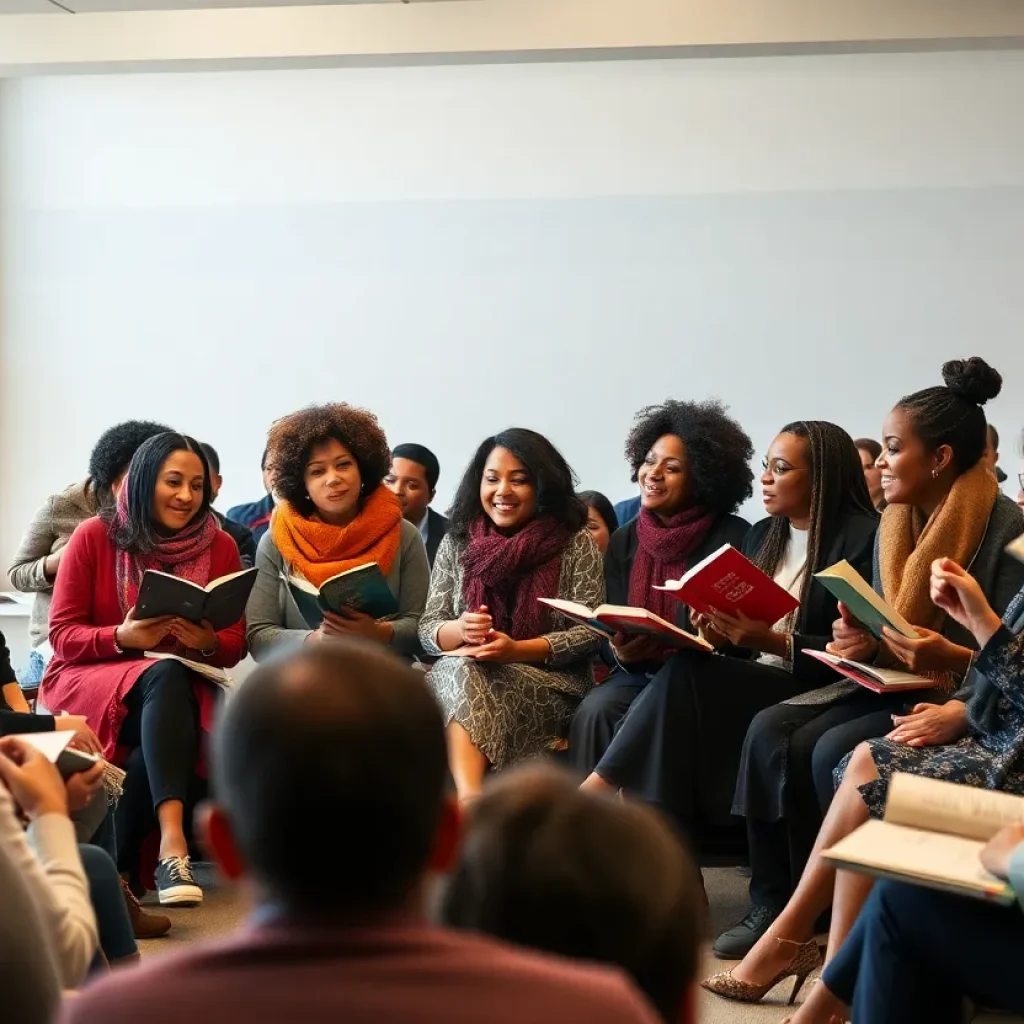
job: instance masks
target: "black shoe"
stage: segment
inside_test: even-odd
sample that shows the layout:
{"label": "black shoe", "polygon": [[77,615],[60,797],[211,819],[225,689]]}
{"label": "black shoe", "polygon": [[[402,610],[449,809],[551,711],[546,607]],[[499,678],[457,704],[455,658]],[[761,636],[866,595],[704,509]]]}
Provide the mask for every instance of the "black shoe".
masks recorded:
{"label": "black shoe", "polygon": [[762,936],[768,931],[778,914],[766,907],[754,905],[740,922],[720,935],[714,945],[713,952],[716,958],[726,960],[739,960],[744,958]]}
{"label": "black shoe", "polygon": [[189,857],[171,857],[160,861],[157,866],[156,881],[160,905],[191,906],[201,905],[203,897],[202,890],[195,881]]}

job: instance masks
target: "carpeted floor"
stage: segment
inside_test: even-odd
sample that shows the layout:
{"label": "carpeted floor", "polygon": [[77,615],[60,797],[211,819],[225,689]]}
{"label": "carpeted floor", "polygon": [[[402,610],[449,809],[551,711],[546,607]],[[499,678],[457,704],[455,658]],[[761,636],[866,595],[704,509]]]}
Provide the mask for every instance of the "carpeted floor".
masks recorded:
{"label": "carpeted floor", "polygon": [[[173,922],[172,931],[167,937],[142,944],[143,957],[148,957],[180,949],[187,944],[213,938],[230,932],[244,919],[246,911],[240,893],[220,882],[208,866],[198,865],[197,874],[204,889],[204,905],[197,909],[171,909],[167,911]],[[745,1006],[729,1002],[701,992],[701,1024],[779,1024],[788,1015],[784,1002],[788,995],[792,982],[788,982],[769,995],[767,1003],[760,1006]],[[714,935],[741,917],[747,905],[747,881],[733,869],[707,869],[704,873],[712,911],[712,926]],[[726,966],[708,955],[706,973],[712,973]],[[145,902],[155,901],[155,894],[150,894]]]}

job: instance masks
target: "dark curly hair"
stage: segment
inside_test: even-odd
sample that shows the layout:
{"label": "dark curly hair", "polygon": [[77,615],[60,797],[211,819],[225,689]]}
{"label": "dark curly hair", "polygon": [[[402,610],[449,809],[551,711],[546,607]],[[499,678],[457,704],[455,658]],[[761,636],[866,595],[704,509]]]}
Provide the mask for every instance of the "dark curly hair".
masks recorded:
{"label": "dark curly hair", "polygon": [[330,403],[307,407],[276,422],[269,432],[265,460],[273,466],[275,491],[302,515],[308,517],[314,515],[315,507],[307,492],[304,477],[306,465],[314,448],[332,439],[337,440],[350,451],[358,467],[362,483],[361,494],[365,496],[377,488],[389,471],[391,455],[386,436],[373,413],[342,403]]}
{"label": "dark curly hair", "polygon": [[448,514],[450,521],[449,531],[456,541],[466,541],[473,521],[482,514],[480,489],[484,468],[491,452],[497,447],[505,448],[523,464],[536,491],[536,514],[549,516],[574,532],[582,528],[588,519],[587,507],[575,493],[576,476],[562,455],[543,435],[525,428],[509,428],[484,440],[479,446],[463,476]]}
{"label": "dark curly hair", "polygon": [[115,481],[124,474],[136,452],[145,441],[159,434],[172,432],[170,427],[152,421],[130,420],[118,424],[105,431],[96,443],[90,455],[88,470],[92,485],[101,505],[112,504],[112,488]]}
{"label": "dark curly hair", "polygon": [[982,406],[1001,392],[1002,376],[978,356],[964,360],[947,361],[942,368],[944,386],[936,386],[916,392],[901,399],[896,406],[909,414],[914,430],[929,452],[947,444],[952,450],[956,470],[959,475],[973,468],[983,456],[987,439],[987,422]]}
{"label": "dark curly hair", "polygon": [[152,515],[153,494],[164,462],[176,451],[189,451],[195,453],[203,468],[204,479],[202,504],[188,525],[203,517],[209,512],[212,496],[209,464],[201,443],[188,436],[169,431],[160,433],[145,441],[132,457],[126,482],[127,521],[119,526],[114,523],[115,510],[112,506],[104,510],[100,515],[109,526],[109,536],[117,549],[134,553],[146,553],[155,549],[158,539],[158,530]]}
{"label": "dark curly hair", "polygon": [[733,513],[752,493],[753,472],[750,465],[753,455],[752,441],[736,421],[729,416],[725,405],[718,400],[693,402],[668,399],[663,404],[643,408],[636,414],[635,423],[626,441],[625,456],[633,470],[631,480],[637,481],[639,468],[658,439],[665,435],[678,436],[685,445],[690,504],[721,514]]}

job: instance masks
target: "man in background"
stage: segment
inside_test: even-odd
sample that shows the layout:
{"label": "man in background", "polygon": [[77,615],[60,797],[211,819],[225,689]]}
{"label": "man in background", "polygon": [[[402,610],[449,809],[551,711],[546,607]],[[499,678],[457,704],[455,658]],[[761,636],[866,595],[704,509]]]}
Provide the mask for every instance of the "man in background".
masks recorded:
{"label": "man in background", "polygon": [[[256,541],[252,531],[246,526],[227,518],[217,510],[211,507],[212,512],[222,530],[231,536],[239,550],[242,567],[248,569],[254,566],[256,547]],[[208,443],[201,443],[210,469],[211,503],[216,501],[222,487],[223,481],[220,471],[220,460],[217,451]]]}
{"label": "man in background", "polygon": [[486,1020],[490,1024],[656,1024],[657,1016],[620,970],[551,958],[475,934],[455,932],[427,923],[424,906],[430,873],[447,871],[453,861],[461,826],[457,802],[446,791],[447,762],[444,723],[424,676],[378,645],[340,639],[330,644],[311,644],[259,666],[225,705],[213,742],[212,779],[217,802],[205,814],[206,842],[226,878],[242,881],[255,903],[254,916],[234,937],[145,961],[140,968],[113,973],[65,1003],[63,1024],[276,1024],[281,1021],[428,1024]]}
{"label": "man in background", "polygon": [[260,462],[266,493],[264,497],[255,502],[234,506],[228,510],[226,519],[246,527],[251,531],[256,548],[268,528],[275,503],[273,495],[273,474],[267,463],[267,451],[265,448]]}
{"label": "man in background", "polygon": [[430,450],[420,444],[402,444],[393,449],[391,468],[383,483],[398,497],[403,510],[403,517],[418,528],[425,544],[429,563],[432,567],[436,552],[449,526],[449,520],[429,507],[435,495],[440,470],[437,458]]}
{"label": "man in background", "polygon": [[988,424],[987,431],[986,447],[982,457],[983,464],[987,466],[996,477],[998,483],[1003,484],[1007,479],[1007,474],[998,466],[999,456],[999,435],[994,425]]}

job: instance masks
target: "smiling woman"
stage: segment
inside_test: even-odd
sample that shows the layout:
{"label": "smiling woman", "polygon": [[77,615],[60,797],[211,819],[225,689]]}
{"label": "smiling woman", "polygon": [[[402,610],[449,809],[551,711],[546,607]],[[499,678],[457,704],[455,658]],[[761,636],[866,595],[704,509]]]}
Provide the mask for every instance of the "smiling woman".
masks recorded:
{"label": "smiling woman", "polygon": [[[241,621],[216,633],[207,621],[197,624],[178,618],[136,619],[135,606],[144,572],[155,568],[202,586],[241,567],[235,542],[219,529],[210,511],[210,478],[205,456],[196,440],[169,431],[150,438],[136,451],[114,506],[79,526],[68,544],[55,585],[50,620],[50,640],[55,653],[40,687],[40,700],[46,707],[84,716],[101,741],[105,758],[129,761],[145,772],[161,832],[157,883],[161,904],[196,905],[203,896],[192,875],[183,826],[186,796],[196,771],[201,735],[211,721],[216,688],[175,660],[149,662],[141,654],[156,649],[222,668],[234,667],[244,654],[244,628]],[[121,820],[121,836],[146,834],[149,808],[140,808],[141,821]],[[122,870],[137,872],[138,848],[118,848]]]}
{"label": "smiling woman", "polygon": [[[275,470],[275,490],[281,499],[274,512],[269,531],[261,540],[256,556],[257,578],[247,609],[248,639],[254,658],[261,660],[283,645],[356,635],[385,645],[408,657],[418,652],[417,625],[425,603],[429,574],[425,549],[418,528],[403,519],[400,501],[383,485],[392,458],[385,434],[372,414],[339,402],[307,408],[275,422],[268,437],[268,458]],[[350,607],[309,621],[297,602],[290,577],[318,587],[334,576],[372,563],[377,565],[398,605],[397,613],[377,619]]]}
{"label": "smiling woman", "polygon": [[555,596],[594,607],[605,598],[600,556],[587,528],[587,509],[575,494],[573,473],[559,452],[541,434],[515,427],[486,439],[478,449],[459,486],[451,512],[451,526],[437,553],[426,610],[420,624],[420,639],[428,653],[440,656],[428,676],[446,719],[451,770],[461,800],[478,795],[487,768],[501,769],[557,744],[578,702],[594,683],[589,658],[598,644],[592,632],[550,613],[537,599]]}

